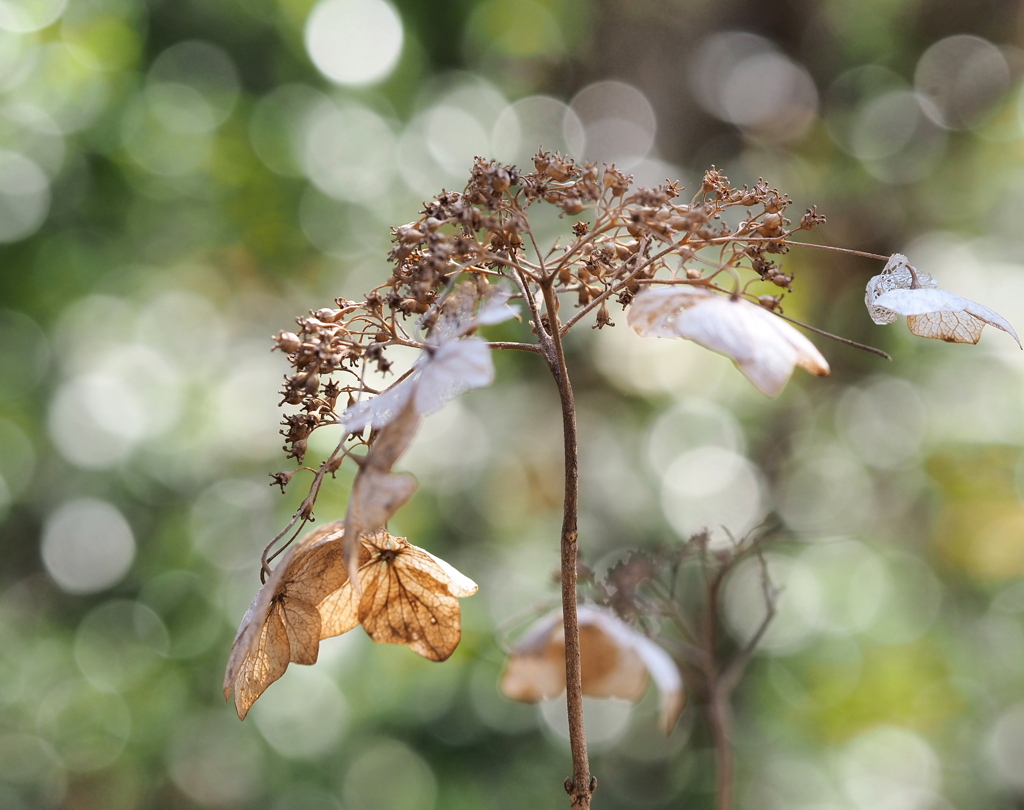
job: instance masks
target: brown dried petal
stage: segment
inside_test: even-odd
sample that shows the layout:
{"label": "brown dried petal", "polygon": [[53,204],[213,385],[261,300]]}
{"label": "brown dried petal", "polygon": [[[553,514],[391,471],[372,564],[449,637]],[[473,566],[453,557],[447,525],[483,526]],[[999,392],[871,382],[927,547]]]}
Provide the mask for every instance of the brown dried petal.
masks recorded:
{"label": "brown dried petal", "polygon": [[417,653],[431,660],[443,661],[452,654],[461,639],[460,608],[455,595],[467,596],[476,591],[476,585],[446,563],[404,540],[382,531],[364,537],[360,545],[358,579],[363,594],[359,597],[350,581],[320,604],[323,637],[344,633],[360,622],[373,640],[379,643],[407,644]]}
{"label": "brown dried petal", "polygon": [[283,674],[289,662],[312,665],[317,659],[321,620],[316,605],[328,594],[338,589],[346,578],[341,541],[342,524],[334,521],[312,532],[286,552],[268,580],[254,598],[244,617],[233,645],[224,679],[225,700],[234,688],[236,710],[241,720],[266,688]]}

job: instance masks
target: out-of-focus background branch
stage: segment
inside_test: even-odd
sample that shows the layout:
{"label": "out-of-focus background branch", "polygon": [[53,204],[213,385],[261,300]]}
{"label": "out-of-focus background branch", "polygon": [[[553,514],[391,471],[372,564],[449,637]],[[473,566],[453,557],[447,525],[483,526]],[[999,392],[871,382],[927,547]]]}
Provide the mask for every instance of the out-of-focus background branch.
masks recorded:
{"label": "out-of-focus background branch", "polygon": [[[527,165],[537,146],[619,165],[648,185],[679,178],[691,194],[712,162],[736,183],[766,181],[829,217],[814,239],[884,254],[899,250],[948,289],[984,303],[1024,328],[1023,6],[1017,2],[679,2],[280,0],[217,3],[117,0],[2,0],[0,20],[0,807],[29,808],[508,808],[555,802],[569,763],[562,704],[514,705],[496,691],[503,655],[494,631],[520,610],[523,625],[555,605],[561,462],[557,399],[536,358],[500,352],[497,386],[465,396],[430,418],[404,464],[422,487],[391,527],[481,582],[480,595],[464,601],[464,642],[443,666],[368,641],[359,630],[325,644],[315,668],[293,667],[240,724],[217,690],[233,631],[258,583],[259,553],[296,507],[302,488],[280,496],[266,474],[285,467],[276,406],[285,360],[270,353],[270,335],[338,296],[359,296],[385,278],[390,227],[416,218],[422,198],[463,185],[475,154]],[[989,329],[977,348],[914,339],[902,325],[875,328],[863,310],[863,286],[878,262],[795,249],[782,262],[797,280],[785,314],[890,351],[892,363],[814,337],[834,368],[830,379],[795,378],[779,400],[763,400],[725,359],[683,342],[640,339],[625,326],[571,335],[582,446],[581,550],[599,576],[632,548],[679,541],[705,526],[740,535],[775,511],[790,536],[766,553],[779,611],[735,695],[738,807],[991,808],[1017,806],[1024,795],[1024,495],[1022,355],[1007,336]],[[638,704],[588,701],[588,728],[601,808],[711,806],[711,742],[690,709],[667,741],[657,729],[655,696]],[[740,644],[758,627],[765,609],[757,559],[725,583],[726,618]],[[316,511],[323,522],[343,515],[349,472],[324,488]]]}

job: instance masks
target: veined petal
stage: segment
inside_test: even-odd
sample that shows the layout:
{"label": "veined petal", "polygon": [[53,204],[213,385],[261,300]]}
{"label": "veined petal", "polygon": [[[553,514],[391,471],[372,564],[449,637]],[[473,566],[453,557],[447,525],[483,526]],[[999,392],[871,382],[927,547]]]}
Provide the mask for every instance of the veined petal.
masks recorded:
{"label": "veined petal", "polygon": [[[439,569],[436,573],[431,572],[438,581],[446,585],[452,596],[463,598],[475,594],[479,586],[472,580],[446,561],[417,546],[411,547],[429,558],[429,563]],[[429,564],[424,566],[429,570]]]}
{"label": "veined petal", "polygon": [[978,343],[984,325],[988,324],[1008,333],[1021,345],[1020,340],[1013,328],[1006,320],[989,308],[951,292],[934,288],[916,288],[912,289],[895,289],[878,296],[874,304],[876,309],[893,313],[891,320],[898,314],[907,316],[909,329],[919,336],[960,343]]}

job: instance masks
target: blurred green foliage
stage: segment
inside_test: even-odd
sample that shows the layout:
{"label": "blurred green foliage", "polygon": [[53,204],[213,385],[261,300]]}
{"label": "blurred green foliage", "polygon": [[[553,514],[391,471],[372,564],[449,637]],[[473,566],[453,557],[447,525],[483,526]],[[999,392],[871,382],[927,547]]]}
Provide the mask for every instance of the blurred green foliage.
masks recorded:
{"label": "blurred green foliage", "polygon": [[[1024,328],[1022,4],[651,2],[296,0],[209,3],[129,0],[3,0],[0,4],[0,631],[0,806],[11,810],[236,807],[325,810],[517,807],[558,803],[569,763],[559,707],[510,704],[495,689],[508,634],[554,603],[561,455],[555,391],[533,358],[499,356],[496,388],[467,395],[432,418],[405,465],[423,485],[395,528],[481,582],[481,594],[465,602],[463,645],[443,666],[370,642],[358,631],[327,643],[315,668],[293,667],[240,724],[218,690],[233,631],[258,583],[258,556],[301,497],[270,490],[267,474],[282,467],[276,393],[285,365],[267,339],[305,310],[364,293],[384,278],[391,227],[415,218],[423,197],[463,185],[474,154],[524,161],[539,145],[621,165],[649,185],[676,177],[693,190],[710,162],[741,183],[765,179],[830,219],[814,236],[845,248],[906,253],[945,287],[987,304]],[[863,285],[879,264],[847,256],[794,249],[783,265],[798,276],[786,313],[891,352],[893,363],[815,338],[834,368],[828,380],[796,379],[777,401],[762,400],[725,360],[693,346],[640,340],[623,326],[572,339],[583,448],[581,543],[585,559],[599,572],[632,548],[684,536],[695,520],[732,527],[774,510],[789,531],[768,560],[784,592],[779,614],[736,700],[741,806],[764,808],[992,808],[1018,805],[1024,792],[1024,441],[1021,357],[1007,336],[988,330],[979,347],[930,345],[897,326],[874,328],[862,308]],[[601,700],[587,704],[599,807],[711,807],[712,763],[707,734],[692,707],[669,741],[657,733],[653,695],[634,708]],[[760,609],[739,574],[730,591],[730,623],[741,638]],[[317,504],[320,519],[340,517],[351,477],[338,476]]]}

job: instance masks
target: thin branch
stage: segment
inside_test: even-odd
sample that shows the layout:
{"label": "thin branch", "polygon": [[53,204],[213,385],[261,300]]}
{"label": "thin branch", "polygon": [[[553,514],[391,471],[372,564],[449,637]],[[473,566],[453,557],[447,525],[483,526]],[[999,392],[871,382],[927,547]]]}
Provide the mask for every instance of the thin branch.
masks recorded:
{"label": "thin branch", "polygon": [[723,694],[727,698],[735,688],[753,653],[776,615],[776,591],[772,585],[763,553],[759,547],[756,552],[761,570],[761,585],[766,608],[766,612],[764,617],[749,640],[734,656],[720,677],[719,681]]}
{"label": "thin branch", "polygon": [[882,350],[834,334],[802,322],[773,310],[767,310],[778,317],[815,333],[836,341],[867,352],[875,354],[888,360],[892,360],[892,357]]}
{"label": "thin branch", "polygon": [[620,291],[641,272],[653,262],[653,258],[644,263],[640,261],[650,239],[646,237],[639,243],[636,255],[637,261],[637,266],[629,275],[610,286],[603,292],[594,298],[585,306],[573,315],[560,329],[560,333],[564,335],[577,323],[590,312],[613,294]]}
{"label": "thin branch", "polygon": [[530,291],[528,282],[518,270],[514,274],[515,280],[520,289],[522,295],[530,310],[533,321],[534,331],[538,338],[542,352],[548,360],[550,365],[554,358],[554,348],[551,337],[543,328],[541,315],[534,297]]}
{"label": "thin branch", "polygon": [[539,345],[526,343],[497,341],[490,341],[488,344],[490,348],[498,350],[516,350],[539,354],[543,355],[544,353],[542,349]]}

